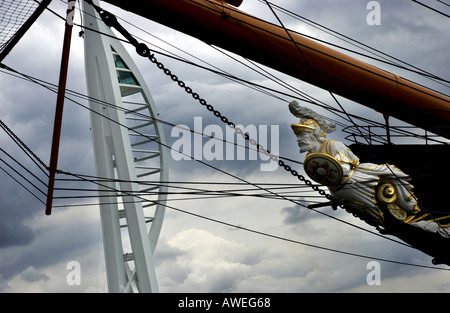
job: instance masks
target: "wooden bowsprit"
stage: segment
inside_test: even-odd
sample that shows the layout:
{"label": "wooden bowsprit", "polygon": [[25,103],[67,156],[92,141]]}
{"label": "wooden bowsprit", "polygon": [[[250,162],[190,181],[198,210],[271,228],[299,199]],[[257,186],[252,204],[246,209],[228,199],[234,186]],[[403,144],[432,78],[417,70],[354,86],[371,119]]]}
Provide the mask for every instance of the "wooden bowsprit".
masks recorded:
{"label": "wooden bowsprit", "polygon": [[65,93],[67,78],[70,50],[73,21],[75,6],[76,1],[68,1],[64,38],[62,54],[60,72],[56,106],[52,142],[49,170],[49,180],[47,197],[45,214],[50,216],[52,208],[54,186],[55,180],[55,176],[57,169],[61,129],[62,122]]}
{"label": "wooden bowsprit", "polygon": [[131,0],[126,1],[116,0],[103,0],[113,5],[181,32],[208,43],[249,59],[360,104],[431,132],[437,135],[450,139],[450,97],[342,53],[297,33],[258,18],[227,4],[232,3],[239,4],[239,1],[221,0]]}

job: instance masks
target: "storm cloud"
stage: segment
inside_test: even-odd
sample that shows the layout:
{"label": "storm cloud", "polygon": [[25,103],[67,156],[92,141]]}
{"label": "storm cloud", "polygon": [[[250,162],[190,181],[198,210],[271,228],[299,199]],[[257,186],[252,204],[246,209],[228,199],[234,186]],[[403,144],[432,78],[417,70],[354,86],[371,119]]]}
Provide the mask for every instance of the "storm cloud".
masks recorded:
{"label": "storm cloud", "polygon": [[[426,291],[449,292],[449,272],[382,262],[382,286],[367,286],[369,256],[409,263],[431,265],[430,257],[418,251],[372,234],[373,229],[344,211],[325,207],[318,209],[346,223],[306,209],[308,203],[322,200],[319,195],[303,188],[280,190],[281,198],[263,189],[270,188],[278,194],[277,183],[294,188],[300,182],[281,168],[266,172],[260,170],[261,160],[215,160],[210,163],[221,172],[193,160],[176,160],[170,158],[170,181],[180,181],[180,186],[189,187],[190,183],[209,182],[212,188],[242,194],[185,201],[175,194],[169,204],[182,210],[226,222],[225,225],[168,208],[155,255],[156,270],[161,292],[421,292]],[[37,188],[21,180],[32,192],[26,190],[2,170],[0,174],[0,292],[106,292],[100,216],[94,199],[57,199],[52,216],[44,216],[45,184],[48,178],[3,131],[0,135],[0,147],[35,175],[20,169]],[[136,36],[191,60],[191,56],[176,49],[173,45],[196,56],[195,62],[205,61],[246,80],[287,93],[280,96],[267,95],[204,70],[157,54],[158,59],[231,121],[243,125],[275,125],[279,127],[279,149],[282,156],[293,161],[292,166],[300,172],[303,155],[299,154],[296,140],[289,125],[296,122],[286,105],[296,93],[253,71],[206,44],[102,2],[103,6],[132,24],[123,24]],[[381,25],[369,26],[366,21],[368,0],[277,1],[277,5],[437,75],[448,78],[448,19],[409,1],[380,1]],[[0,118],[46,165],[49,160],[56,96],[55,92],[3,69],[0,73]],[[58,80],[64,21],[47,10],[2,63],[13,69],[55,85]],[[126,46],[148,83],[164,125],[165,136],[169,147],[178,139],[170,135],[174,125],[186,125],[193,130],[195,117],[201,117],[204,125],[217,125],[225,132],[227,127],[147,60],[137,56],[131,47]],[[65,104],[59,162],[58,167],[68,172],[95,175],[89,113],[81,104],[87,105],[86,99],[71,95]],[[83,38],[77,35],[81,28],[75,26],[72,41],[68,85],[68,89],[86,95],[84,67]],[[359,49],[277,10],[285,25],[299,32],[354,49]],[[336,108],[339,106],[329,93],[280,73],[273,73],[284,82]],[[264,1],[244,0],[241,10],[278,23]],[[382,122],[381,114],[345,99],[337,97],[344,108],[353,114]],[[368,61],[445,92],[447,88],[404,70],[362,57]],[[66,284],[67,265],[71,261],[80,262],[83,275],[81,287]],[[342,125],[350,125],[344,116],[330,115],[339,122],[338,130],[329,136],[345,142]],[[96,185],[60,180],[57,187],[96,189]],[[63,2],[53,2],[49,7],[63,16],[66,8]],[[19,169],[16,162],[4,153],[0,153],[2,159]],[[236,180],[234,176],[263,187],[259,189]],[[55,195],[61,197],[74,194],[59,189]],[[321,114],[331,114],[321,107],[311,107]],[[161,42],[150,35],[163,38],[173,46]],[[336,251],[353,253],[368,257],[356,257]],[[2,165],[9,173],[13,173],[6,164]],[[222,186],[213,186],[216,182],[226,183]],[[72,178],[59,174],[58,179]],[[244,189],[253,188],[250,196]],[[76,23],[81,21],[77,10]]]}

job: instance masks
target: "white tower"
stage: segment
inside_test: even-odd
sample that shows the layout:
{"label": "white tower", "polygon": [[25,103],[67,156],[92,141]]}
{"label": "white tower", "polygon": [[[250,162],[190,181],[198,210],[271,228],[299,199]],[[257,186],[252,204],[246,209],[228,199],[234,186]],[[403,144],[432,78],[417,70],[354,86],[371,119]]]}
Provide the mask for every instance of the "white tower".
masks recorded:
{"label": "white tower", "polygon": [[[156,107],[144,80],[130,56],[111,30],[103,23],[92,6],[83,2],[83,22],[85,26],[85,62],[91,120],[91,126],[97,176],[105,179],[98,182],[100,209],[108,286],[109,292],[158,292],[153,255],[161,229],[165,208],[168,175],[167,156],[163,132],[161,124],[157,122]],[[94,4],[98,5],[98,0],[93,0]]]}

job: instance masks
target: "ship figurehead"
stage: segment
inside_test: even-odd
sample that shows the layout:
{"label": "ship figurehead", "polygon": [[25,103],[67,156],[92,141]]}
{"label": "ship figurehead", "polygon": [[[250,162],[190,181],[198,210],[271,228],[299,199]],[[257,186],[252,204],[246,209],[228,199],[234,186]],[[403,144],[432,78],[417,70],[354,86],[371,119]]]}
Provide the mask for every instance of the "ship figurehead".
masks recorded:
{"label": "ship figurehead", "polygon": [[307,156],[304,161],[304,168],[307,175],[318,183],[328,186],[336,185],[340,183],[343,177],[344,172],[342,167],[336,159],[328,154],[322,153],[320,148],[326,140],[326,133],[332,133],[336,128],[335,124],[327,124],[322,117],[308,108],[301,107],[294,101],[289,106],[291,113],[300,119],[299,123],[291,125],[292,130],[297,137],[297,141],[300,148],[300,153],[308,152]]}
{"label": "ship figurehead", "polygon": [[386,164],[361,163],[359,159],[346,145],[339,141],[327,139],[327,134],[334,132],[336,128],[335,124],[326,122],[324,118],[309,108],[302,107],[295,100],[289,104],[289,111],[296,117],[300,119],[298,123],[290,125],[297,139],[301,154],[307,152],[303,164],[305,173],[317,184],[327,186],[335,201],[349,212],[375,227],[382,232],[392,225],[390,221],[395,220],[397,224],[414,226],[423,231],[450,241],[450,216],[438,221],[433,219],[419,208],[418,200],[414,194],[410,176],[403,172],[394,165]]}

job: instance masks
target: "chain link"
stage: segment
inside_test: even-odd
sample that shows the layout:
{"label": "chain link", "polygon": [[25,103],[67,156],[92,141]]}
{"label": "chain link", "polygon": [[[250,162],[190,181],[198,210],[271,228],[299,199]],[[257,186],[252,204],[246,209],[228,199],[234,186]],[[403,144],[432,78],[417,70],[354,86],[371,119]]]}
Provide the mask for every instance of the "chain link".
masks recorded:
{"label": "chain link", "polygon": [[[206,100],[202,98],[174,74],[160,62],[156,58],[154,54],[150,54],[150,50],[140,50],[136,49],[139,55],[146,57],[153,63],[182,88],[210,112],[211,112],[224,123],[233,129],[236,133],[240,135],[252,145],[256,147],[257,150],[269,156],[273,161],[277,161],[279,166],[289,172],[299,180],[309,186],[330,201],[334,201],[333,197],[317,185],[313,185],[311,181],[307,179],[292,168],[277,156],[272,154],[255,140],[251,138],[238,127],[219,111],[215,109],[212,105],[208,104]],[[146,51],[142,55],[138,51]]]}

